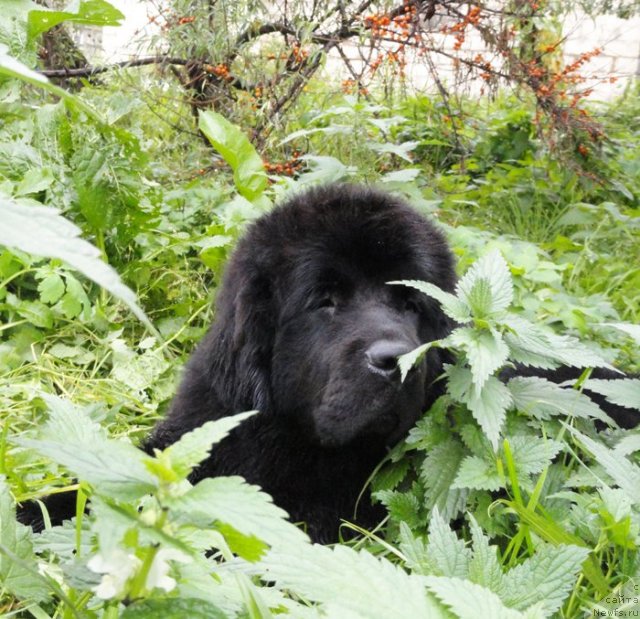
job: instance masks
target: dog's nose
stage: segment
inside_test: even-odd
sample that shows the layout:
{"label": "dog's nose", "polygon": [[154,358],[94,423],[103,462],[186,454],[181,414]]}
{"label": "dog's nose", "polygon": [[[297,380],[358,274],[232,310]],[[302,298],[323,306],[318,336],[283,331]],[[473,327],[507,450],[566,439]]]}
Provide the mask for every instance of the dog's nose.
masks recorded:
{"label": "dog's nose", "polygon": [[383,375],[388,378],[395,378],[401,376],[397,364],[397,357],[411,351],[415,347],[406,342],[390,340],[378,340],[371,345],[365,352],[368,367],[372,372]]}

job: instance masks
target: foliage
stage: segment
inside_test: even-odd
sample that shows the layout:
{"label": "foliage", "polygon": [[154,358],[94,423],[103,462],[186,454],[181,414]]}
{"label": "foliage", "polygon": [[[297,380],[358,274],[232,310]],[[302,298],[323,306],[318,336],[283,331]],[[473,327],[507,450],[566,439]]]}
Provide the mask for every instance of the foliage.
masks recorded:
{"label": "foliage", "polygon": [[[215,3],[214,11],[225,11],[225,29],[209,28],[209,3],[175,2],[164,32],[173,52],[198,61],[184,72],[217,88],[203,91],[225,114],[202,111],[199,123],[207,142],[181,129],[193,103],[172,97],[164,73],[111,75],[71,96],[34,72],[38,31],[64,19],[119,20],[106,1],[83,1],[64,11],[46,11],[27,2],[12,2],[12,19],[0,27],[0,116],[3,122],[0,145],[0,461],[0,614],[39,617],[264,617],[287,614],[298,617],[574,617],[637,574],[640,527],[638,433],[603,427],[608,418],[582,390],[588,389],[624,407],[638,407],[638,380],[602,381],[583,374],[573,385],[557,385],[530,375],[499,382],[497,375],[515,360],[535,367],[613,365],[638,370],[640,304],[638,102],[633,90],[613,105],[590,109],[608,137],[586,155],[543,138],[537,114],[539,92],[517,101],[500,93],[492,103],[423,97],[394,102],[377,89],[389,67],[397,78],[402,64],[387,56],[380,37],[407,32],[417,14],[380,6],[357,25],[358,36],[372,36],[381,61],[374,75],[355,76],[345,95],[310,74],[323,42],[303,26],[271,38],[256,61],[253,31],[238,48],[228,48],[253,14],[246,4]],[[462,276],[454,296],[423,283],[410,283],[438,300],[459,325],[445,341],[427,344],[456,350],[458,362],[447,367],[449,389],[380,467],[372,482],[375,495],[388,509],[389,519],[377,532],[331,548],[313,546],[261,490],[233,477],[186,482],[187,475],[247,413],[200,427],[163,451],[149,456],[134,446],[163,411],[183,360],[211,320],[210,302],[227,256],[242,228],[287,191],[315,183],[351,179],[379,182],[440,219],[458,256]],[[35,534],[15,520],[15,503],[79,489],[76,521]],[[491,18],[449,2],[451,38],[491,23]],[[524,60],[527,32],[523,25],[509,47]],[[152,336],[128,310],[136,308],[158,329]],[[265,119],[273,120],[268,139],[253,139]],[[293,92],[273,118],[274,105]],[[254,34],[267,37],[265,20]]]}

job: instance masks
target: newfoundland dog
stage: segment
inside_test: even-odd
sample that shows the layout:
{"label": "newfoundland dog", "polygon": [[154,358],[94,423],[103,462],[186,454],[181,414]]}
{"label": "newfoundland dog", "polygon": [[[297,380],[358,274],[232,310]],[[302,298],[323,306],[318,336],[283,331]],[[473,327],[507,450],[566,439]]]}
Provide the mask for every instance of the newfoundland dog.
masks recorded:
{"label": "newfoundland dog", "polygon": [[[369,476],[391,446],[404,436],[417,419],[444,390],[437,380],[443,366],[442,351],[431,350],[425,361],[402,382],[395,360],[421,343],[446,336],[450,325],[436,302],[409,288],[386,285],[390,280],[409,279],[425,280],[451,292],[455,285],[454,260],[442,232],[397,197],[361,186],[333,185],[301,192],[252,224],[232,255],[218,297],[214,324],[189,361],[183,379],[168,416],[155,429],[145,448],[163,448],[206,421],[250,409],[260,410],[220,444],[194,474],[195,478],[236,474],[264,488],[295,522],[304,521],[313,541],[326,542],[336,540],[340,519],[353,520],[356,502]],[[355,519],[364,526],[375,523],[375,509],[365,497]]]}

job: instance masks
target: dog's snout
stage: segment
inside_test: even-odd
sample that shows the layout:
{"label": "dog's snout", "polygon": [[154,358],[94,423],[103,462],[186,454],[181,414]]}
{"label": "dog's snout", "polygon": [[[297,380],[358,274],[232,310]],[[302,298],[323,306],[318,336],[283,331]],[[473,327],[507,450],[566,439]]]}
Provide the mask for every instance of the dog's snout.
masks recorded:
{"label": "dog's snout", "polygon": [[397,357],[411,351],[413,348],[409,343],[405,342],[390,340],[379,340],[375,342],[366,350],[365,355],[368,366],[371,371],[389,378],[399,377],[399,370],[397,364]]}

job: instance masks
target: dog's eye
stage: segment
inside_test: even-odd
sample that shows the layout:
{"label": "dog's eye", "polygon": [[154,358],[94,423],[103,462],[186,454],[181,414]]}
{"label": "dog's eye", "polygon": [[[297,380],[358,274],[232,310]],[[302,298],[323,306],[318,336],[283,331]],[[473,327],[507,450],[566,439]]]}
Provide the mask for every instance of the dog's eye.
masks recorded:
{"label": "dog's eye", "polygon": [[316,304],[316,308],[321,309],[334,309],[336,306],[336,301],[334,297],[330,295],[328,295],[318,300],[320,301]]}
{"label": "dog's eye", "polygon": [[405,300],[405,311],[414,313],[419,314],[421,310],[418,302],[411,298]]}

